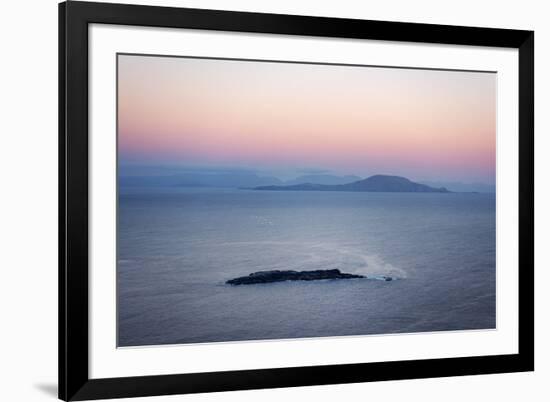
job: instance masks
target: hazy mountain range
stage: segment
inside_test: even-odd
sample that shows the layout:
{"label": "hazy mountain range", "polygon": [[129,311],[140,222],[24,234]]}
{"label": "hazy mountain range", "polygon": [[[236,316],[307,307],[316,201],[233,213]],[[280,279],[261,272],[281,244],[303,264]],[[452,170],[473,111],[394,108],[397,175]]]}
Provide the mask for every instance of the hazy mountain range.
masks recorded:
{"label": "hazy mountain range", "polygon": [[437,188],[432,187],[422,184],[413,182],[406,178],[398,176],[380,175],[375,175],[365,179],[352,182],[352,183],[331,185],[308,183],[301,184],[280,186],[276,185],[255,187],[254,190],[275,191],[337,191],[360,192],[401,192],[446,193],[450,192],[445,187]]}
{"label": "hazy mountain range", "polygon": [[188,187],[222,187],[233,188],[252,187],[274,185],[289,185],[305,183],[312,183],[328,185],[332,185],[349,183],[360,179],[360,177],[351,175],[345,176],[340,176],[325,174],[316,174],[300,176],[294,179],[285,181],[272,176],[262,176],[252,172],[242,171],[232,171],[228,172],[188,172],[176,174],[162,175],[141,175],[119,176],[119,185],[125,187],[171,187],[175,186]]}
{"label": "hazy mountain range", "polygon": [[[352,186],[353,183],[361,181],[361,177],[354,175],[336,175],[326,171],[309,171],[303,170],[304,174],[300,175],[297,169],[298,176],[291,179],[281,179],[272,174],[261,174],[251,169],[218,167],[191,167],[135,166],[120,166],[118,184],[122,187],[211,187],[234,188],[252,188],[268,186],[284,186],[307,185],[310,189],[313,185],[332,186],[345,185]],[[476,183],[418,181],[416,184],[438,189],[444,187],[447,191],[458,192],[472,192],[495,193],[495,185]],[[286,173],[287,177],[292,175]]]}
{"label": "hazy mountain range", "polygon": [[261,176],[254,173],[246,172],[208,173],[189,173],[153,176],[123,176],[119,177],[119,185],[125,187],[224,187],[230,188],[249,187],[253,187],[265,185],[282,185],[285,183],[278,178]]}

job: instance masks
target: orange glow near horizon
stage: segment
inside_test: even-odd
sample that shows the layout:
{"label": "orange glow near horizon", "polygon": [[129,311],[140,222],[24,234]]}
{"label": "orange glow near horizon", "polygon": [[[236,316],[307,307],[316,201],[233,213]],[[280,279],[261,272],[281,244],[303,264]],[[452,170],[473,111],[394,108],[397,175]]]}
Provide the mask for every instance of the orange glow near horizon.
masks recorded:
{"label": "orange glow near horizon", "polygon": [[262,62],[120,55],[118,61],[118,129],[120,158],[122,162],[144,164],[186,164],[243,166],[267,169],[314,167],[347,174],[392,173],[418,179],[447,179],[471,181],[494,182],[496,141],[496,73],[485,73]]}

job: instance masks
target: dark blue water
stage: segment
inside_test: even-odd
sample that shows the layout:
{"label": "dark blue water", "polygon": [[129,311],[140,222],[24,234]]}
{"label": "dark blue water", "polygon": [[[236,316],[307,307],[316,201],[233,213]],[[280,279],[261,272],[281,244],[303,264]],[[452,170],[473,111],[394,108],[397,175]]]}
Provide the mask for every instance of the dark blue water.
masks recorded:
{"label": "dark blue water", "polygon": [[[447,194],[318,192],[283,192],[203,189],[165,189],[120,191],[119,200],[117,290],[118,294],[118,346],[228,341],[476,329],[495,328],[495,195],[457,193]],[[256,271],[278,269],[308,270],[337,268],[344,272],[391,276],[399,279],[389,282],[361,279],[279,283],[245,286],[224,285],[226,280]]]}

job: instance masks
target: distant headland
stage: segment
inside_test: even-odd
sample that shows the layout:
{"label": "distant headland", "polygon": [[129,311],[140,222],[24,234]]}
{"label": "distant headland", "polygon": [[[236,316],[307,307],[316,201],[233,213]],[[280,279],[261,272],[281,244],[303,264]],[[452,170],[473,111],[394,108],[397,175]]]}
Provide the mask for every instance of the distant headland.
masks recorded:
{"label": "distant headland", "polygon": [[345,184],[334,184],[336,185],[307,183],[291,185],[274,185],[254,187],[253,190],[284,191],[336,191],[359,192],[404,192],[427,193],[447,193],[451,192],[444,187],[437,188],[414,182],[404,177],[385,175],[374,175],[362,180],[355,181]]}

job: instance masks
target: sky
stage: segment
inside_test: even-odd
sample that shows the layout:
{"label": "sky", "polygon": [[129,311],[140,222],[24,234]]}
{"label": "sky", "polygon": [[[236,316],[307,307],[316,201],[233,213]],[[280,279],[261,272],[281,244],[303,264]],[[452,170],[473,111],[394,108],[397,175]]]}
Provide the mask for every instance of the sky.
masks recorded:
{"label": "sky", "polygon": [[395,174],[418,180],[428,180],[495,183],[496,122],[496,73],[490,73],[266,62],[127,55],[118,55],[118,134],[119,160],[121,164],[146,166],[173,165],[245,168],[270,173],[312,170],[366,177],[373,174]]}

